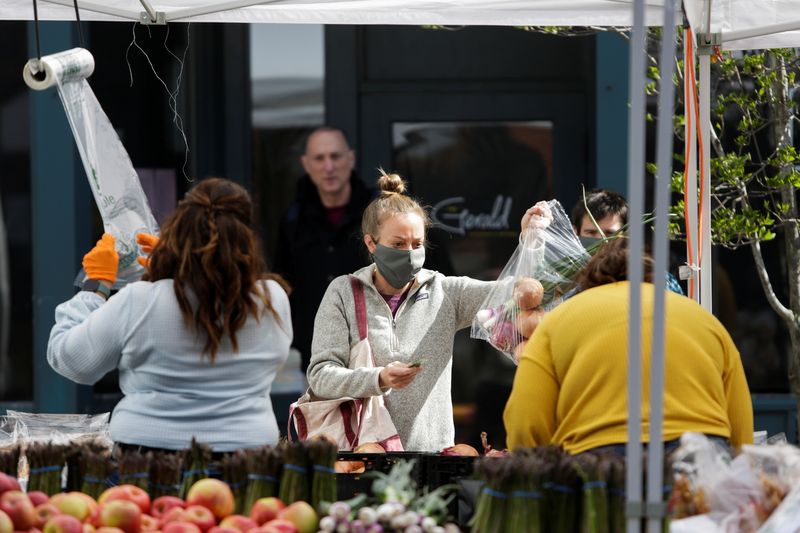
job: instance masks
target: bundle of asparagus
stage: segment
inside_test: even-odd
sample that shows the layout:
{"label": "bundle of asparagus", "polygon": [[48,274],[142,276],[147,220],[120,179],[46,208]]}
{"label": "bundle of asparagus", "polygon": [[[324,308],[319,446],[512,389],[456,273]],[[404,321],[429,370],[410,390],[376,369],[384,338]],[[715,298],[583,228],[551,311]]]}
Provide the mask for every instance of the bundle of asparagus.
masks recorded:
{"label": "bundle of asparagus", "polygon": [[149,453],[145,454],[135,451],[123,451],[118,458],[119,485],[128,484],[136,486],[146,491],[149,491],[150,464],[152,457]]}
{"label": "bundle of asparagus", "polygon": [[201,479],[207,478],[209,473],[209,465],[212,455],[211,449],[208,445],[200,443],[193,439],[191,445],[184,459],[184,471],[182,474],[182,485],[180,495],[181,498],[185,499],[189,490],[193,484]]}
{"label": "bundle of asparagus", "polygon": [[26,455],[29,467],[28,491],[40,491],[50,496],[62,491],[62,473],[66,460],[67,446],[47,442],[33,442],[27,446]]}
{"label": "bundle of asparagus", "polygon": [[260,498],[275,496],[278,494],[278,480],[283,462],[283,458],[280,450],[269,446],[259,448],[249,449],[245,451],[247,459],[247,476],[248,482],[244,505],[245,509],[251,509],[253,504]]}
{"label": "bundle of asparagus", "polygon": [[513,471],[513,466],[510,459],[504,459],[492,457],[484,457],[475,464],[475,472],[485,483],[477,501],[475,513],[469,524],[473,532],[488,533],[504,533],[507,515],[507,506],[508,494]]}
{"label": "bundle of asparagus", "polygon": [[296,501],[307,501],[309,489],[308,476],[308,451],[305,442],[301,441],[299,442],[285,442],[278,446],[283,451],[284,457],[284,463],[283,470],[280,481],[279,498],[283,503],[287,505]]}
{"label": "bundle of asparagus", "polygon": [[152,501],[161,496],[179,496],[182,488],[182,468],[185,458],[185,452],[181,451],[177,452],[157,451],[152,454],[150,465],[149,491]]}
{"label": "bundle of asparagus", "polygon": [[336,473],[334,469],[337,456],[337,446],[323,439],[320,439],[309,442],[308,447],[308,452],[313,469],[312,485],[311,492],[311,505],[319,511],[323,502],[335,502],[337,498]]}
{"label": "bundle of asparagus", "polygon": [[610,530],[608,483],[611,464],[607,455],[601,454],[585,453],[576,457],[573,464],[582,482],[582,507],[580,529],[581,533],[608,533],[614,530]]}
{"label": "bundle of asparagus", "polygon": [[506,533],[539,533],[543,531],[543,504],[544,492],[542,488],[542,476],[546,467],[541,458],[524,450],[521,452],[516,452],[507,460],[511,463],[510,484],[511,490],[507,504]]}
{"label": "bundle of asparagus", "polygon": [[234,513],[238,514],[249,513],[251,507],[245,507],[246,494],[247,490],[247,457],[244,451],[240,450],[232,453],[227,454],[221,459],[222,480],[226,482],[230,487],[234,495]]}
{"label": "bundle of asparagus", "polygon": [[106,487],[106,481],[112,469],[110,453],[106,447],[100,447],[90,444],[81,445],[79,453],[78,460],[80,491],[96,499],[99,497]]}
{"label": "bundle of asparagus", "polygon": [[14,444],[0,448],[0,472],[4,473],[13,477],[18,477],[18,468],[20,452],[20,447],[18,444]]}

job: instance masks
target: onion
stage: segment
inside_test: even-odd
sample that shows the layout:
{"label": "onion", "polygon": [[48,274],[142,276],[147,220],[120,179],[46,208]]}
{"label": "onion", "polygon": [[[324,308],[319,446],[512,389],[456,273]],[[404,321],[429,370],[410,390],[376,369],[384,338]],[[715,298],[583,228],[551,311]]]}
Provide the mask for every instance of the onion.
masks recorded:
{"label": "onion", "polygon": [[334,465],[334,469],[336,473],[340,473],[344,474],[353,473],[351,474],[361,473],[365,472],[365,463],[361,461],[336,461]]}
{"label": "onion", "polygon": [[465,444],[457,444],[453,446],[443,449],[440,453],[445,456],[472,456],[476,457],[480,455],[477,450],[473,447],[469,445]]}

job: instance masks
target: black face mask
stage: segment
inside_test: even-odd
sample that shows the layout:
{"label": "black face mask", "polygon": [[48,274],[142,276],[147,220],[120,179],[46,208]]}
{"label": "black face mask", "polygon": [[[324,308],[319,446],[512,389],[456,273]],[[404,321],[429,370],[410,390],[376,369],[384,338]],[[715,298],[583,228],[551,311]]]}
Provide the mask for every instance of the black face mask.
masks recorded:
{"label": "black face mask", "polygon": [[604,239],[598,237],[578,236],[579,240],[582,246],[587,250],[596,248]]}
{"label": "black face mask", "polygon": [[425,259],[425,248],[421,247],[410,250],[400,250],[387,247],[377,244],[375,252],[372,255],[378,269],[381,274],[391,286],[397,289],[403,288],[408,282],[412,280],[422,267]]}

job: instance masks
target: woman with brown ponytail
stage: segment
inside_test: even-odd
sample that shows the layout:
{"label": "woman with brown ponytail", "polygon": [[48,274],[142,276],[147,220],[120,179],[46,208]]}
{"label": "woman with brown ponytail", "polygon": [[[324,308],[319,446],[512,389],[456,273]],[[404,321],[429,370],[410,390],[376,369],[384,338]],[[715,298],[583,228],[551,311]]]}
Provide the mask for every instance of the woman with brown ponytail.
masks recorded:
{"label": "woman with brown ponytail", "polygon": [[110,430],[114,442],[160,449],[186,449],[193,437],[219,452],[276,443],[279,434],[270,399],[270,389],[277,370],[286,359],[293,333],[286,289],[278,277],[267,274],[252,223],[252,202],[244,188],[228,180],[214,178],[199,182],[186,195],[166,224],[152,251],[144,281],[130,284],[108,299],[108,295],[116,277],[118,259],[112,235],[106,234],[82,260],[88,278],[83,291],[56,308],[56,320],[48,346],[48,362],[58,373],[78,383],[93,384],[110,371],[117,368],[124,397],[114,409]]}
{"label": "woman with brown ponytail", "polygon": [[[362,398],[385,395],[385,403],[405,450],[424,451],[439,451],[454,444],[454,427],[451,394],[451,380],[454,334],[469,325],[494,283],[463,277],[446,276],[424,268],[426,230],[430,223],[427,214],[417,201],[405,195],[405,183],[397,174],[382,174],[378,180],[379,196],[368,205],[362,217],[363,241],[374,262],[352,274],[363,288],[369,342],[373,353],[375,368],[350,368],[350,348],[360,341],[357,313],[350,276],[342,276],[333,280],[322,300],[315,320],[311,359],[307,374],[310,387],[316,397],[328,399],[347,397]],[[531,207],[522,219],[522,227],[526,228],[533,211]]]}

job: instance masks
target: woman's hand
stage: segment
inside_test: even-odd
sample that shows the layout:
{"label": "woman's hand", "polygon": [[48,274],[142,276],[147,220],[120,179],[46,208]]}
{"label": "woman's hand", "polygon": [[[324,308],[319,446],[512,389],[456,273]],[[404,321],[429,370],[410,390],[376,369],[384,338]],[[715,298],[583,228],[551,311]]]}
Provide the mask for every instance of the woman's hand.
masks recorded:
{"label": "woman's hand", "polygon": [[84,256],[82,264],[87,275],[88,279],[106,281],[112,284],[116,281],[119,260],[119,256],[115,248],[115,239],[113,235],[104,233],[101,239],[96,243],[95,247]]}
{"label": "woman's hand", "polygon": [[[143,252],[150,255],[159,241],[160,237],[145,233],[136,234],[136,242],[141,247]],[[148,257],[140,256],[136,259],[143,267],[147,268],[149,259]]]}
{"label": "woman's hand", "polygon": [[419,372],[421,372],[421,368],[417,367],[409,367],[407,364],[395,361],[389,364],[381,370],[379,378],[379,386],[383,388],[402,389],[411,384]]}
{"label": "woman's hand", "polygon": [[521,221],[521,228],[520,241],[524,240],[525,232],[530,229],[544,229],[548,227],[553,220],[553,216],[550,207],[546,201],[540,201],[526,211]]}

